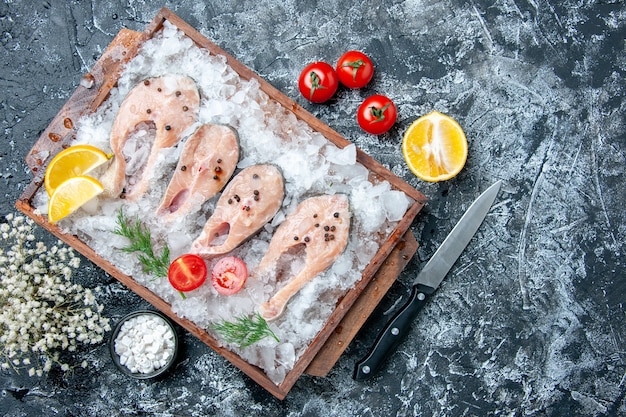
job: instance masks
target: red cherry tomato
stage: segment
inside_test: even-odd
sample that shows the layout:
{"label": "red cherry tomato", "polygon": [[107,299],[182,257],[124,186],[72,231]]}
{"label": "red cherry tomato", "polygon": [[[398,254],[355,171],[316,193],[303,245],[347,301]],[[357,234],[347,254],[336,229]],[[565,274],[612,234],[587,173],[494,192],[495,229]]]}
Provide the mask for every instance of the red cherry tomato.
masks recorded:
{"label": "red cherry tomato", "polygon": [[336,72],[332,66],[325,62],[318,61],[310,64],[304,68],[299,77],[298,87],[302,95],[308,100],[314,103],[322,103],[330,99],[335,93],[338,87],[338,80]]}
{"label": "red cherry tomato", "polygon": [[358,110],[357,117],[358,123],[365,132],[377,135],[387,132],[394,124],[397,118],[397,110],[395,105],[392,100],[385,96],[381,95],[373,95],[364,100]]}
{"label": "red cherry tomato", "polygon": [[347,52],[341,56],[337,63],[336,70],[339,80],[342,84],[349,88],[361,88],[367,85],[373,77],[374,71],[373,63],[367,55],[359,51],[352,50]]}
{"label": "red cherry tomato", "polygon": [[229,295],[233,295],[241,290],[248,276],[247,266],[243,260],[233,256],[229,256],[220,259],[215,265],[212,271],[212,284],[219,294],[228,296]]}
{"label": "red cherry tomato", "polygon": [[168,271],[168,277],[169,281],[174,288],[181,292],[186,292],[191,291],[199,287],[206,280],[207,274],[207,267],[204,260],[199,256],[192,254],[185,254],[175,259],[171,264]]}

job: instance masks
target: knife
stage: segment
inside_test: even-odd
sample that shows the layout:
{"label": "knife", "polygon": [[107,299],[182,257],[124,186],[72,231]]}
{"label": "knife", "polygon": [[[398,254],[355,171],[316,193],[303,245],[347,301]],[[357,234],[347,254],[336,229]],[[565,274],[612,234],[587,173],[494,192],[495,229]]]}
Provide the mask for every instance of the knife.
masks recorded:
{"label": "knife", "polygon": [[461,254],[482,223],[490,209],[500,189],[501,181],[497,181],[480,195],[472,204],[418,275],[414,281],[411,294],[408,300],[389,321],[378,336],[370,350],[355,366],[353,378],[360,381],[368,379],[377,373],[384,361],[397,347],[410,328],[410,324],[420,310],[434,293],[436,289],[443,280],[452,266]]}

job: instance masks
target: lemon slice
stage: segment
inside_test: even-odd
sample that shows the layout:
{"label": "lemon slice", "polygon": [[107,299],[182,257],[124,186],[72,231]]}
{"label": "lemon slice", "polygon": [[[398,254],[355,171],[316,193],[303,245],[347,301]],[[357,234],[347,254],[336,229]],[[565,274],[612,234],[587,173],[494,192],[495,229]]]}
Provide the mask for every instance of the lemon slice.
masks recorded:
{"label": "lemon slice", "polygon": [[53,224],[72,213],[96,196],[103,192],[104,188],[96,179],[88,176],[75,176],[61,183],[54,191],[49,201],[48,212],[48,221]]}
{"label": "lemon slice", "polygon": [[66,180],[72,177],[87,174],[110,159],[110,156],[101,150],[91,145],[76,145],[59,152],[51,161],[46,170],[44,178],[44,184],[49,197],[53,194],[55,189]]}
{"label": "lemon slice", "polygon": [[452,118],[437,111],[434,111],[419,118],[410,125],[403,137],[402,148],[403,155],[411,171],[417,176],[425,181],[436,182],[450,179],[459,173],[464,166],[467,158],[468,148],[467,139],[461,126]]}

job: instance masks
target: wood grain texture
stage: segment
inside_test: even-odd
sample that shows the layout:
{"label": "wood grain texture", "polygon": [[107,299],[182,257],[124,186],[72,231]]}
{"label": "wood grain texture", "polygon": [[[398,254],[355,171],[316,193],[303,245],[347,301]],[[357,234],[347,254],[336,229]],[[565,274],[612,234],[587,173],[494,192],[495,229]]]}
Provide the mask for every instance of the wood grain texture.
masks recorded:
{"label": "wood grain texture", "polygon": [[43,176],[45,169],[41,169],[62,149],[69,147],[75,133],[75,122],[83,115],[93,111],[107,98],[110,90],[115,84],[122,70],[123,65],[135,55],[145,33],[122,29],[96,62],[90,72],[84,75],[75,91],[40,136],[31,150],[25,158],[25,162],[34,174]]}

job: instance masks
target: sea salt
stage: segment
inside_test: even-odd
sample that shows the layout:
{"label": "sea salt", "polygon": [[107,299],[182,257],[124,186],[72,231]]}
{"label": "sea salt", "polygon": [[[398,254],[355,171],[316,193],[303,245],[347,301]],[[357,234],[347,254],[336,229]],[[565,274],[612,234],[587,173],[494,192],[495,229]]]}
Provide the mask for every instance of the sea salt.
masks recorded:
{"label": "sea salt", "polygon": [[[272,163],[279,167],[284,177],[286,194],[280,211],[258,233],[231,253],[245,261],[252,272],[266,251],[274,231],[303,199],[314,195],[344,193],[350,199],[351,231],[346,250],[332,266],[302,288],[291,300],[282,316],[269,325],[281,342],[268,338],[244,349],[222,342],[227,347],[252,364],[261,367],[272,381],[279,384],[321,329],[341,297],[361,279],[362,272],[413,201],[403,193],[393,189],[387,181],[371,181],[368,169],[358,162],[356,147],[352,144],[341,149],[262,91],[257,80],[243,80],[226,62],[225,57],[213,55],[197,46],[166,20],[163,30],[144,43],[138,55],[126,65],[116,86],[110,91],[109,98],[92,114],[84,116],[77,123],[76,143],[90,143],[110,153],[109,137],[113,121],[124,98],[135,85],[146,78],[171,73],[186,75],[197,81],[201,100],[197,123],[227,123],[237,131],[241,149],[237,170],[259,163]],[[230,297],[220,296],[209,283],[187,294],[185,299],[164,279],[145,274],[136,254],[122,251],[128,241],[114,233],[118,213],[122,209],[128,218],[139,218],[150,229],[155,250],[168,246],[171,259],[186,253],[213,211],[219,195],[204,203],[188,215],[165,222],[154,214],[176,164],[184,140],[176,147],[161,150],[152,174],[151,189],[136,202],[103,198],[97,200],[97,209],[81,210],[59,223],[66,233],[75,234],[102,257],[170,304],[174,313],[206,328],[218,321],[256,313],[260,304],[268,300],[284,282],[260,282],[250,277],[242,291]],[[39,192],[32,203],[44,214],[47,210],[48,194]],[[291,269],[296,270],[303,261],[294,259]],[[150,127],[144,127],[142,134],[151,134]],[[213,261],[207,261],[210,270]],[[212,334],[219,341],[220,335]]]}
{"label": "sea salt", "polygon": [[173,330],[162,318],[151,314],[145,314],[132,317],[123,323],[114,342],[114,349],[119,358],[119,362],[133,373],[147,374],[155,371],[163,367],[173,358],[175,351],[175,338]]}

